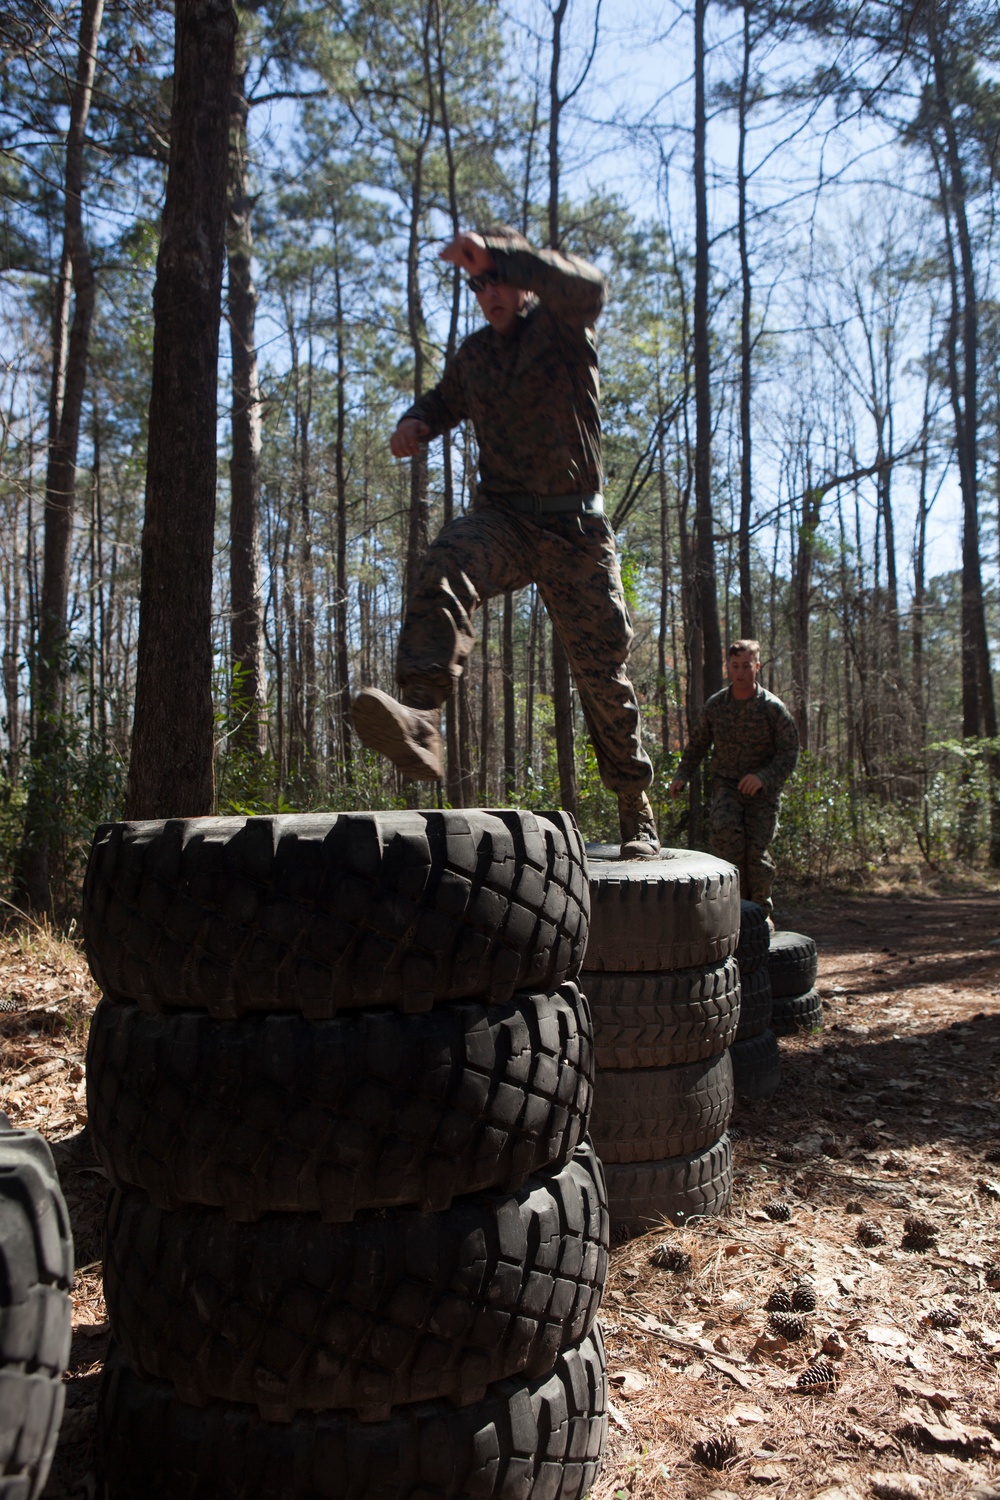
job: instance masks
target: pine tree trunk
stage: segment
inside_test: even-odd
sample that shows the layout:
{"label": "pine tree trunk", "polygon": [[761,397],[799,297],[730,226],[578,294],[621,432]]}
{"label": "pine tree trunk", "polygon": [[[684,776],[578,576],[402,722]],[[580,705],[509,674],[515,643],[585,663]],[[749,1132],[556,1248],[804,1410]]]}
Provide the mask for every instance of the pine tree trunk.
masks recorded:
{"label": "pine tree trunk", "polygon": [[750,21],[752,0],[743,0],[743,57],[738,106],[739,132],[737,173],[738,179],[738,234],[741,277],[740,369],[739,409],[741,442],[740,455],[740,509],[738,531],[740,602],[740,633],[743,638],[753,638],[755,634],[750,551],[750,527],[752,496],[752,451],[751,406],[752,353],[751,330],[752,291],[747,239],[747,179],[745,163],[749,74],[752,46]]}
{"label": "pine tree trunk", "polygon": [[229,278],[228,295],[233,396],[231,426],[232,439],[230,541],[230,650],[231,666],[230,747],[261,754],[266,746],[266,701],[259,508],[260,498],[261,415],[255,336],[257,296],[252,277],[252,204],[248,184],[246,66],[234,72],[231,105],[227,240]]}
{"label": "pine tree trunk", "polygon": [[696,536],[694,578],[698,628],[701,632],[703,701],[722,687],[722,650],[717,601],[712,500],[711,361],[709,299],[709,246],[706,161],[705,24],[707,0],[695,0],[695,80],[694,177],[696,220],[695,279],[693,308],[696,427],[694,488]]}
{"label": "pine tree trunk", "polygon": [[154,297],[154,334],[135,711],[126,814],[131,819],[203,815],[213,807],[212,574],[217,467],[216,420],[219,331],[225,234],[230,92],[237,18],[230,0],[177,0],[170,162]]}
{"label": "pine tree trunk", "polygon": [[514,613],[512,592],[508,591],[504,594],[502,625],[502,673],[504,740],[504,780],[505,794],[509,800],[514,796],[517,784],[516,728],[516,709],[515,696],[513,622]]}
{"label": "pine tree trunk", "polygon": [[[62,822],[61,812],[65,795],[60,761],[64,735],[63,712],[67,665],[67,613],[70,549],[75,501],[77,456],[96,286],[83,223],[82,198],[86,126],[91,103],[104,0],[84,0],[81,11],[76,74],[70,97],[70,122],[66,140],[63,247],[53,309],[52,368],[44,522],[44,554],[33,682],[31,768],[23,841],[13,879],[13,902],[39,911],[49,910],[53,839]],[[68,320],[71,284],[73,293],[72,321]]]}

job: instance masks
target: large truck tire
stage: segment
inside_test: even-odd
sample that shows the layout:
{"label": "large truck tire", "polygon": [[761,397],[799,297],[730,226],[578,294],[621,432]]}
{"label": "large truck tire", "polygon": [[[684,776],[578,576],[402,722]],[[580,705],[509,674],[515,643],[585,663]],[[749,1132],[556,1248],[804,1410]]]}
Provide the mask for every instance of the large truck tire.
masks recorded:
{"label": "large truck tire", "polygon": [[703,1062],[662,1069],[639,1069],[622,1072],[602,1072],[598,1076],[590,1130],[598,1153],[606,1165],[646,1162],[698,1153],[720,1139],[728,1125],[734,1100],[732,1070],[728,1051],[719,1057]]}
{"label": "large truck tire", "polygon": [[788,999],[806,994],[815,985],[818,969],[818,956],[815,942],[812,938],[802,934],[786,931],[781,931],[772,935],[767,960],[767,967],[775,1000]]}
{"label": "large truck tire", "polygon": [[481,1402],[460,1409],[439,1401],[396,1408],[385,1422],[366,1423],[341,1412],[309,1413],[284,1424],[263,1421],[253,1406],[215,1402],[201,1408],[181,1401],[171,1385],[134,1374],[116,1349],[106,1362],[98,1429],[98,1478],[103,1500],[529,1500],[582,1500],[596,1478],[606,1434],[607,1383],[605,1354],[598,1326],[579,1345],[560,1354],[551,1373],[532,1381],[516,1378],[496,1383]]}
{"label": "large truck tire", "polygon": [[48,1145],[36,1132],[11,1128],[0,1115],[0,1495],[6,1500],[36,1500],[44,1487],[56,1445],[64,1404],[65,1387],[62,1378],[69,1360],[72,1312],[69,1294],[74,1272],[73,1247],[69,1217]]}
{"label": "large truck tire", "polygon": [[551,990],[578,974],[587,942],[589,901],[580,834],[566,813],[539,814],[511,809],[377,812],[180,819],[106,824],[95,834],[84,885],[83,932],[93,976],[109,1000],[138,1003],[151,1010],[201,1008],[222,1019],[283,1009],[321,1020],[345,1009],[387,1005],[412,1014],[447,1000],[488,999],[503,1003],[522,988]]}
{"label": "large truck tire", "polygon": [[739,1020],[734,1040],[739,1043],[760,1035],[768,1028],[771,1019],[773,1000],[769,974],[766,967],[761,967],[746,975],[741,974],[741,998]]}
{"label": "large truck tire", "polygon": [[741,1003],[740,975],[734,958],[719,964],[696,969],[662,973],[584,972],[580,979],[591,1006],[594,1029],[594,1056],[600,1070],[665,1067],[709,1059],[722,1053],[730,1044],[736,1032]]}
{"label": "large truck tire", "polygon": [[732,1169],[729,1137],[725,1137],[699,1152],[677,1158],[620,1165],[607,1165],[605,1169],[613,1236],[642,1234],[665,1222],[681,1227],[696,1218],[721,1216],[730,1205],[732,1191]]}
{"label": "large truck tire", "polygon": [[758,1035],[735,1043],[731,1050],[735,1092],[738,1099],[757,1100],[772,1098],[780,1085],[781,1061],[775,1034],[771,1028]]}
{"label": "large truck tire", "polygon": [[772,1009],[772,1030],[779,1036],[790,1035],[798,1031],[811,1031],[820,1028],[823,1023],[823,1004],[818,990],[812,989],[803,994],[773,1000]]}
{"label": "large truck tire", "polygon": [[142,1189],[162,1209],[194,1204],[220,1207],[234,1220],[253,1220],[268,1212],[318,1213],[329,1222],[346,1222],[361,1210],[413,1204],[426,1211],[445,1209],[455,1196],[490,1188],[518,1189],[531,1173],[567,1162],[586,1132],[592,1096],[592,1046],[589,1007],[574,982],[551,994],[523,993],[507,1004],[447,1003],[417,1017],[370,1009],[312,1023],[292,1013],[247,1017],[235,1024],[196,1011],[152,1017],[134,1006],[99,1004],[92,1021],[88,1053],[88,1107],[101,1159],[117,1187]]}
{"label": "large truck tire", "polygon": [[736,955],[742,978],[766,965],[771,936],[767,911],[761,904],[747,900],[740,900],[740,932]]}
{"label": "large truck tire", "polygon": [[227,1223],[216,1209],[160,1212],[141,1193],[112,1193],[107,1220],[104,1285],[112,1327],[130,1365],[140,1373],[171,1383],[181,1399],[200,1405],[214,1399],[255,1405],[266,1420],[289,1421],[301,1410],[349,1409],[366,1422],[387,1420],[392,1407],[441,1398],[462,1407],[484,1399],[489,1385],[510,1376],[541,1377],[553,1368],[560,1353],[591,1332],[607,1272],[608,1216],[602,1168],[588,1142],[561,1171],[532,1177],[519,1194],[482,1194],[455,1201],[447,1213],[423,1214],[411,1209],[364,1215],[348,1226],[330,1226],[314,1217],[273,1215],[253,1225]]}
{"label": "large truck tire", "polygon": [[696,968],[720,963],[735,953],[740,929],[739,876],[733,866],[708,854],[669,850],[658,859],[618,862],[590,860],[591,925],[585,964],[587,970],[642,972]]}

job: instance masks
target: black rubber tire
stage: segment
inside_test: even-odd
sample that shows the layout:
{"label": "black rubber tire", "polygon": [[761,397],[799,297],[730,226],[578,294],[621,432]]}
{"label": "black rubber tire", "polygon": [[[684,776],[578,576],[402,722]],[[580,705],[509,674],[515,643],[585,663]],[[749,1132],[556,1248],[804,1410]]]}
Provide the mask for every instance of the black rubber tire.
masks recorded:
{"label": "black rubber tire", "polygon": [[111,1194],[105,1238],[104,1286],[113,1332],[133,1370],[172,1383],[181,1399],[200,1406],[213,1399],[256,1405],[264,1420],[290,1421],[299,1411],[348,1409],[367,1422],[388,1420],[391,1408],[440,1398],[462,1407],[484,1399],[489,1385],[513,1375],[538,1378],[552,1370],[560,1352],[585,1338],[596,1319],[607,1271],[608,1217],[603,1172],[589,1142],[562,1171],[532,1177],[519,1194],[484,1194],[457,1200],[448,1212],[426,1215],[411,1209],[361,1217],[349,1226],[328,1226],[313,1216],[274,1215],[254,1225],[231,1225],[214,1209],[160,1212],[141,1193]]}
{"label": "black rubber tire", "polygon": [[695,968],[720,963],[735,952],[739,931],[739,879],[734,867],[709,855],[686,851],[668,851],[659,859],[621,862],[590,860],[591,931],[584,967],[589,970],[639,972]]}
{"label": "black rubber tire", "polygon": [[606,1166],[606,1173],[613,1237],[642,1234],[665,1221],[680,1227],[695,1218],[720,1216],[729,1207],[732,1191],[732,1167],[729,1137],[724,1137],[701,1152],[669,1160]]}
{"label": "black rubber tire", "polygon": [[329,1222],[346,1222],[362,1209],[415,1205],[426,1211],[445,1209],[457,1195],[487,1189],[518,1189],[532,1173],[567,1161],[586,1132],[592,1097],[592,1039],[589,1009],[576,984],[566,983],[555,994],[519,994],[512,1003],[487,1007],[479,1002],[438,1006],[426,1014],[408,1017],[390,1010],[353,1012],[320,1022],[282,1014],[221,1022],[200,1012],[149,1017],[136,1007],[99,1003],[92,1021],[88,1051],[88,1109],[100,1156],[115,1186],[141,1188],[162,1209],[193,1203],[222,1208],[234,1220],[252,1220],[272,1211],[318,1213]]}
{"label": "black rubber tire", "polygon": [[814,989],[802,995],[774,999],[772,1010],[772,1028],[777,1036],[788,1035],[801,1030],[815,1030],[823,1025],[823,1007],[819,992]]}
{"label": "black rubber tire", "polygon": [[762,1034],[770,1025],[773,1001],[769,973],[765,966],[745,975],[741,975],[741,997],[739,1021],[734,1040],[737,1044]]}
{"label": "black rubber tire", "polygon": [[740,998],[739,972],[734,959],[727,959],[721,965],[663,973],[584,972],[580,979],[590,1003],[594,1029],[594,1056],[600,1070],[666,1067],[705,1060],[721,1054],[733,1039],[739,1014]]}
{"label": "black rubber tire", "polygon": [[780,1085],[781,1060],[775,1033],[769,1029],[749,1039],[735,1042],[730,1053],[732,1062],[736,1098],[750,1100],[771,1099]]}
{"label": "black rubber tire", "polygon": [[264,1423],[252,1406],[214,1402],[203,1409],[181,1402],[169,1385],[133,1374],[115,1347],[106,1362],[98,1415],[98,1489],[104,1500],[528,1500],[582,1500],[597,1476],[606,1437],[607,1380],[605,1354],[598,1326],[580,1345],[559,1355],[552,1372],[532,1382],[517,1378],[496,1383],[482,1402],[460,1409],[437,1401],[396,1409],[385,1423],[365,1424],[344,1413],[307,1414],[289,1423]]}
{"label": "black rubber tire", "polygon": [[73,1246],[67,1210],[48,1145],[36,1132],[9,1128],[0,1123],[0,1495],[33,1500],[44,1487],[56,1445],[66,1391],[61,1377],[69,1361],[71,1333],[71,1305],[68,1292],[73,1280]]}
{"label": "black rubber tire", "polygon": [[758,903],[746,900],[740,900],[740,931],[736,954],[742,978],[766,965],[771,936],[766,909]]}
{"label": "black rubber tire", "polygon": [[804,995],[815,986],[818,968],[816,944],[812,938],[798,933],[781,931],[772,935],[767,961],[773,995],[776,1000]]}
{"label": "black rubber tire", "polygon": [[727,1128],[733,1105],[732,1068],[727,1051],[717,1058],[673,1068],[599,1072],[595,1084],[595,1099],[590,1131],[599,1155],[606,1164],[645,1162],[698,1153],[719,1139]]}
{"label": "black rubber tire", "polygon": [[84,886],[83,928],[88,958],[96,981],[109,999],[135,1001],[151,1010],[197,1007],[223,1019],[261,1011],[299,1011],[310,1019],[328,1018],[340,1010],[379,1005],[419,1013],[444,1000],[489,998],[501,1003],[524,987],[551,990],[578,973],[587,941],[588,902],[582,841],[571,816],[510,810],[388,811],[106,824],[95,835]]}

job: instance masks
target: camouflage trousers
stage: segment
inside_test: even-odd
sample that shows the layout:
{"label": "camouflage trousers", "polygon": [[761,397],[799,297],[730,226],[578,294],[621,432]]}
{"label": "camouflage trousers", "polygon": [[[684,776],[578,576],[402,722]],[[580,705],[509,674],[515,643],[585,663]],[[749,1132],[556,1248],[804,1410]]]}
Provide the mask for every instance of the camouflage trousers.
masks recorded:
{"label": "camouflage trousers", "polygon": [[648,787],[653,777],[650,761],[642,747],[638,703],[625,669],[633,633],[623,592],[613,533],[604,516],[559,514],[534,517],[514,512],[501,505],[482,502],[444,528],[425,555],[401,632],[397,656],[397,678],[404,698],[418,705],[440,705],[452,692],[474,643],[473,613],[485,599],[536,583],[569,660],[604,784],[615,793]]}
{"label": "camouflage trousers", "polygon": [[761,791],[752,796],[743,796],[735,786],[715,783],[713,787],[710,806],[709,845],[712,853],[734,864],[740,871],[741,897],[760,903],[770,913],[772,909],[771,892],[776,867],[767,849],[778,826],[778,800]]}

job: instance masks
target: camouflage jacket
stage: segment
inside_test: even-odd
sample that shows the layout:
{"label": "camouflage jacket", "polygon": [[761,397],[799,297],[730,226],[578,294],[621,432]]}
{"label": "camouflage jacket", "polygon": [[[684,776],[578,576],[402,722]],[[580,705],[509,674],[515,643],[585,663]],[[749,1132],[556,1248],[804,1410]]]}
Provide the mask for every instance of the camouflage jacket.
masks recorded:
{"label": "camouflage jacket", "polygon": [[797,730],[791,715],[783,702],[758,684],[754,697],[739,702],[728,687],[709,697],[675,774],[686,782],[711,746],[713,783],[735,786],[746,773],[756,774],[763,783],[763,793],[776,798],[795,767],[799,750]]}
{"label": "camouflage jacket", "polygon": [[600,492],[603,485],[597,347],[593,326],[604,305],[606,288],[600,271],[579,258],[549,250],[504,248],[504,240],[486,236],[500,276],[511,285],[529,290],[538,299],[520,315],[512,332],[503,337],[487,325],[466,338],[447,367],[439,384],[418,399],[404,415],[426,422],[432,438],[471,417],[480,449],[480,488],[487,496],[501,498],[506,493],[566,494]]}

